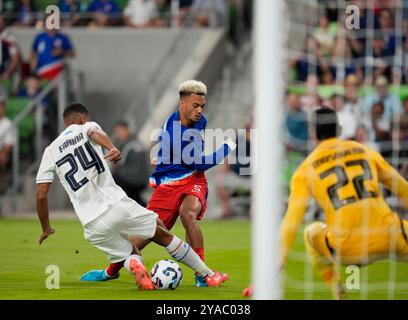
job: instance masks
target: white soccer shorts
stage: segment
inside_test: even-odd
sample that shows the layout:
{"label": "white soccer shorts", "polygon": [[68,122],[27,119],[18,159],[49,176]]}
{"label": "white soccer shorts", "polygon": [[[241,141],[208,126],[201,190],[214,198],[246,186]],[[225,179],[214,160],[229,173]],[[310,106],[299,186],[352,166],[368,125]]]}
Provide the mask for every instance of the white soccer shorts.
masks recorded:
{"label": "white soccer shorts", "polygon": [[84,236],[92,245],[106,253],[110,263],[120,262],[129,257],[133,250],[133,247],[128,236],[135,236],[144,239],[149,239],[154,236],[156,228],[156,222],[158,215],[152,211],[148,210],[130,198],[126,197],[113,205],[102,214],[92,221],[84,226]]}

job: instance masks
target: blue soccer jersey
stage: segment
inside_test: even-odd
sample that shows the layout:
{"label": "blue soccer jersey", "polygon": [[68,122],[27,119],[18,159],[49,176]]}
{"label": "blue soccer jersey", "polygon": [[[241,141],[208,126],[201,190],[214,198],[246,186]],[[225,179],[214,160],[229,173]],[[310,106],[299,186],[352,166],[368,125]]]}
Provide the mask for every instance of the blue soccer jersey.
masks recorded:
{"label": "blue soccer jersey", "polygon": [[180,121],[179,112],[177,111],[168,118],[163,127],[159,139],[159,149],[155,171],[150,177],[150,185],[155,188],[161,184],[178,184],[190,177],[198,171],[203,172],[215,166],[219,163],[235,148],[226,142],[220,148],[210,155],[204,155],[204,143],[203,136],[207,121],[204,116],[191,128],[184,127]]}
{"label": "blue soccer jersey", "polygon": [[57,48],[61,48],[65,51],[73,50],[73,46],[69,38],[65,35],[61,33],[57,33],[56,35],[51,35],[45,32],[38,34],[33,43],[32,49],[37,55],[38,64],[37,65],[37,74],[41,76],[55,69],[60,69],[63,65],[63,56],[57,56],[53,54],[53,50]]}

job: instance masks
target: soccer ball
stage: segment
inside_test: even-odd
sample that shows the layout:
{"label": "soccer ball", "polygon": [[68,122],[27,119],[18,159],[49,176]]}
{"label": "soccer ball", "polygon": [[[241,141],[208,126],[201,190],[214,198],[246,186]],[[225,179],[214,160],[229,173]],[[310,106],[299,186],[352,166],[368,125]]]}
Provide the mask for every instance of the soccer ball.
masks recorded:
{"label": "soccer ball", "polygon": [[161,290],[172,289],[176,289],[180,285],[182,281],[183,273],[181,268],[179,264],[171,260],[161,260],[156,262],[151,271],[151,279],[156,288],[157,289]]}

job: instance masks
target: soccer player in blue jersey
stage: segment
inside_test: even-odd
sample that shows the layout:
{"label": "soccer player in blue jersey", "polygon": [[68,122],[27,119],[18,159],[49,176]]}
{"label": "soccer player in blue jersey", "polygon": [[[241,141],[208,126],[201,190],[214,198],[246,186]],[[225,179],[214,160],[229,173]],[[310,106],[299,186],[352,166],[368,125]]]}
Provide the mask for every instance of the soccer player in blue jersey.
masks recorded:
{"label": "soccer player in blue jersey", "polygon": [[[161,136],[156,169],[150,178],[150,184],[155,190],[148,204],[147,208],[157,213],[160,219],[170,231],[179,216],[186,231],[186,240],[204,261],[204,241],[202,232],[199,226],[199,221],[203,218],[207,204],[208,191],[206,178],[204,172],[220,163],[237,145],[230,139],[215,152],[207,156],[203,156],[204,144],[202,136],[208,122],[203,114],[206,104],[207,86],[201,82],[190,80],[180,85],[179,92],[180,97],[179,108],[166,121],[163,127]],[[199,275],[195,275],[196,286],[206,286],[205,281]],[[140,250],[149,242],[139,241],[135,243]]]}
{"label": "soccer player in blue jersey", "polygon": [[[181,84],[179,88],[180,101],[178,110],[167,119],[162,129],[159,141],[159,149],[155,166],[155,171],[150,178],[150,184],[155,190],[146,208],[158,214],[159,218],[158,222],[170,230],[179,216],[186,231],[186,240],[203,261],[204,259],[204,238],[198,222],[203,218],[207,204],[208,187],[204,172],[220,163],[224,158],[236,148],[236,143],[229,138],[218,150],[209,155],[204,156],[204,142],[202,136],[206,127],[207,121],[203,115],[206,104],[207,87],[203,82],[191,80]],[[141,250],[151,241],[134,238],[132,243]],[[201,275],[195,274],[195,283],[197,287],[208,286],[205,280]],[[228,279],[227,275],[223,273],[224,281]],[[110,266],[110,270],[115,269]]]}
{"label": "soccer player in blue jersey", "polygon": [[[229,140],[223,144],[217,151],[204,157],[204,143],[202,136],[206,127],[207,121],[203,114],[206,104],[207,87],[203,82],[191,80],[180,85],[179,90],[180,100],[178,110],[167,119],[163,127],[161,136],[156,169],[150,178],[150,184],[155,190],[148,204],[147,208],[157,213],[165,226],[170,230],[179,216],[186,231],[186,240],[204,261],[204,238],[198,222],[203,218],[207,204],[208,191],[206,178],[204,172],[220,163],[226,156],[236,148],[235,141]],[[196,273],[195,278],[196,287],[207,286],[205,280]],[[149,243],[141,240],[134,243],[140,250]]]}

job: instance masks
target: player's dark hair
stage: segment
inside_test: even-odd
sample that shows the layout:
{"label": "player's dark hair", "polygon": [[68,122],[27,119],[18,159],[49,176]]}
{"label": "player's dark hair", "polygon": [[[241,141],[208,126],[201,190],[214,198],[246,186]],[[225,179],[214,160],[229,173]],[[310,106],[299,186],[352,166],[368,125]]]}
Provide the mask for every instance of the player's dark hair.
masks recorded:
{"label": "player's dark hair", "polygon": [[79,113],[84,115],[88,115],[88,110],[82,104],[78,103],[71,103],[71,104],[67,106],[63,113],[63,118],[65,119],[67,118],[74,113]]}
{"label": "player's dark hair", "polygon": [[338,124],[338,118],[336,113],[333,109],[327,108],[322,108],[314,111],[312,117],[313,127],[315,128],[316,134],[317,139],[321,141],[327,139],[337,137],[339,125]]}
{"label": "player's dark hair", "polygon": [[128,122],[124,120],[121,120],[117,122],[116,125],[117,126],[128,128],[129,128]]}

